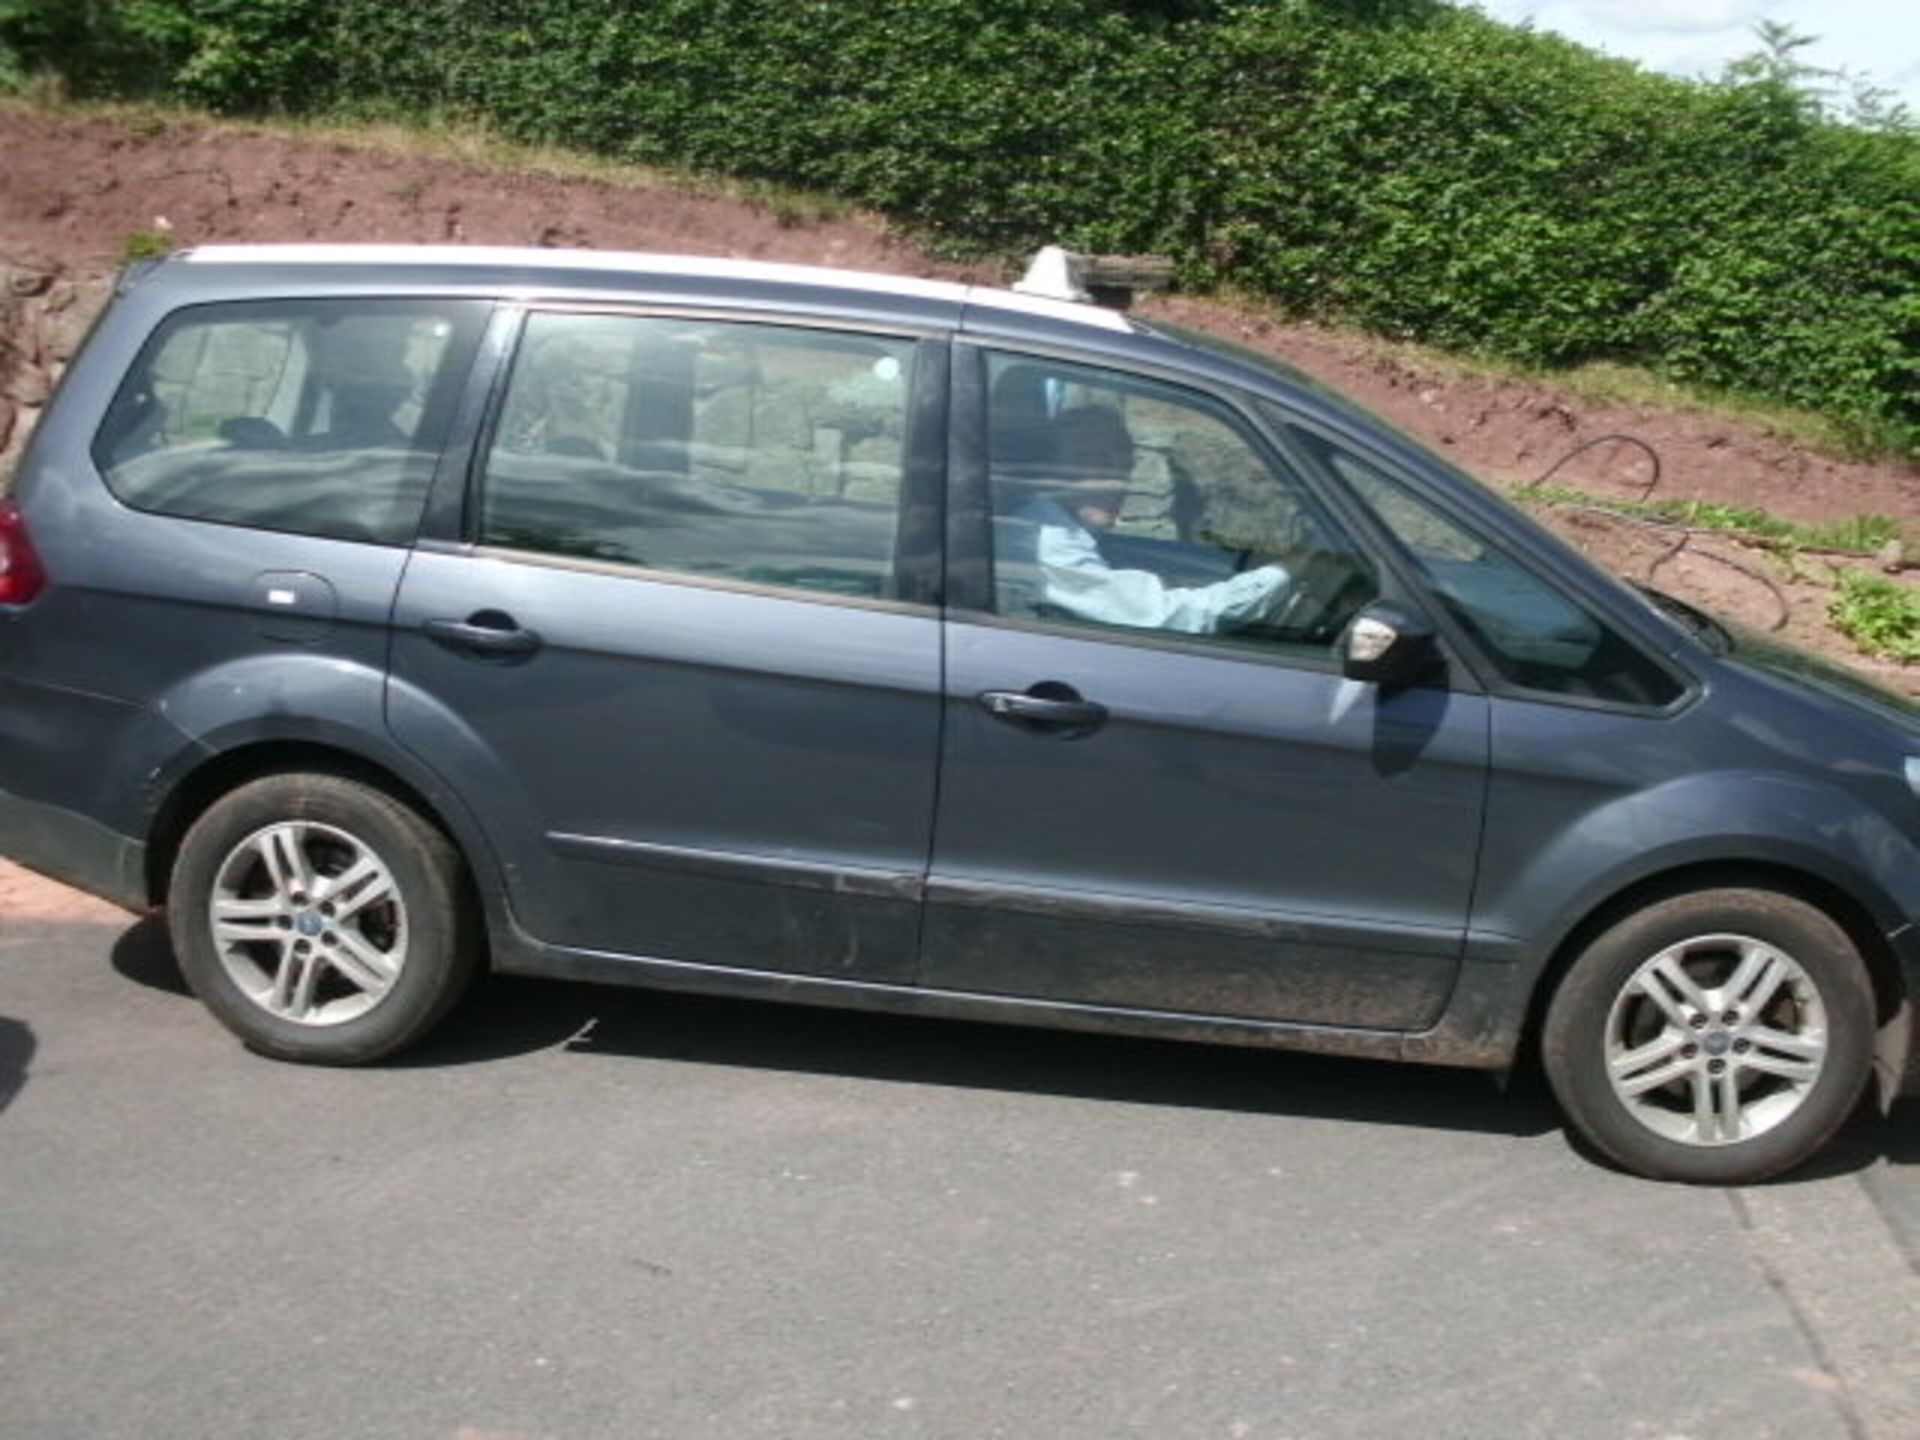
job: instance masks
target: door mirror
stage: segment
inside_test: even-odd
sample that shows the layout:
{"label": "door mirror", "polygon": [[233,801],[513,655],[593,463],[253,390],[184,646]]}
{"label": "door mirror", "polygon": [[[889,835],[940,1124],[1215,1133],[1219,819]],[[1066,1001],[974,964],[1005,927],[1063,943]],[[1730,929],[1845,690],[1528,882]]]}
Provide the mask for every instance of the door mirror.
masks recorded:
{"label": "door mirror", "polygon": [[1429,668],[1438,655],[1432,625],[1406,609],[1389,601],[1375,601],[1361,610],[1348,627],[1339,645],[1344,676],[1385,686],[1408,683]]}

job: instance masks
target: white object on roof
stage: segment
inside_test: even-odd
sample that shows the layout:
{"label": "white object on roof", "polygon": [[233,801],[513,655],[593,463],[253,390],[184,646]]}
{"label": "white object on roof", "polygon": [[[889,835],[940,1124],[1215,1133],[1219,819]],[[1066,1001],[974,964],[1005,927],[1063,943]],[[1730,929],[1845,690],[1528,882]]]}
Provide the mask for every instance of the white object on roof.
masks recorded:
{"label": "white object on roof", "polygon": [[1021,280],[1014,283],[1012,289],[1019,293],[1061,301],[1083,303],[1092,299],[1085,285],[1085,257],[1054,245],[1047,245],[1036,252]]}

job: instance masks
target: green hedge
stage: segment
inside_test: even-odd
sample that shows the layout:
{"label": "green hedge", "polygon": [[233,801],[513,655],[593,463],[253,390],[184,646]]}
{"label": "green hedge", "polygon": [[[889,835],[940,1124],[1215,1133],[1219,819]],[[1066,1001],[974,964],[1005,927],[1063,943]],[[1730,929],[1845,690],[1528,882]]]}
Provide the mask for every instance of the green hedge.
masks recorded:
{"label": "green hedge", "polygon": [[1777,68],[1715,85],[1677,81],[1429,0],[612,0],[0,0],[0,37],[21,64],[55,68],[81,94],[166,96],[223,111],[473,116],[512,137],[841,194],[954,246],[1014,253],[1051,239],[1088,248],[1171,252],[1192,284],[1233,283],[1304,314],[1355,320],[1386,333],[1538,363],[1611,359],[1824,411],[1883,434],[1920,437],[1920,137],[1826,121]]}

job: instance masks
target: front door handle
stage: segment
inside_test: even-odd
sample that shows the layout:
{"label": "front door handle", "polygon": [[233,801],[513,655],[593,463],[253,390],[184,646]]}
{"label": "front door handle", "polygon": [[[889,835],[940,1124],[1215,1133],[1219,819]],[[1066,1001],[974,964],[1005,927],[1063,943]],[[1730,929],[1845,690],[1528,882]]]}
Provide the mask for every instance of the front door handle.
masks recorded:
{"label": "front door handle", "polygon": [[495,610],[481,610],[464,620],[430,619],[423,624],[424,632],[437,643],[488,658],[515,659],[527,657],[540,648],[543,641],[537,632],[519,627],[510,615]]}
{"label": "front door handle", "polygon": [[1069,686],[1056,682],[1041,682],[1022,692],[995,690],[981,693],[976,699],[990,715],[1020,728],[1038,731],[1069,739],[1090,735],[1104,724],[1108,716],[1107,707],[1083,698]]}

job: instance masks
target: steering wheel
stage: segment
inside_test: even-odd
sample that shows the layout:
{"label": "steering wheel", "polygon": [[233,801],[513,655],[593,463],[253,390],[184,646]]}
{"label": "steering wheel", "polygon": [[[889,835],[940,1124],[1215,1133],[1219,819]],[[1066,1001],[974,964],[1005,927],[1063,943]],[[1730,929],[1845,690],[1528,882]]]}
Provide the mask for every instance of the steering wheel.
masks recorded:
{"label": "steering wheel", "polygon": [[1277,612],[1266,622],[1292,639],[1314,643],[1332,640],[1345,617],[1342,601],[1359,574],[1338,554],[1323,551],[1301,551],[1280,560],[1289,575],[1289,593]]}

